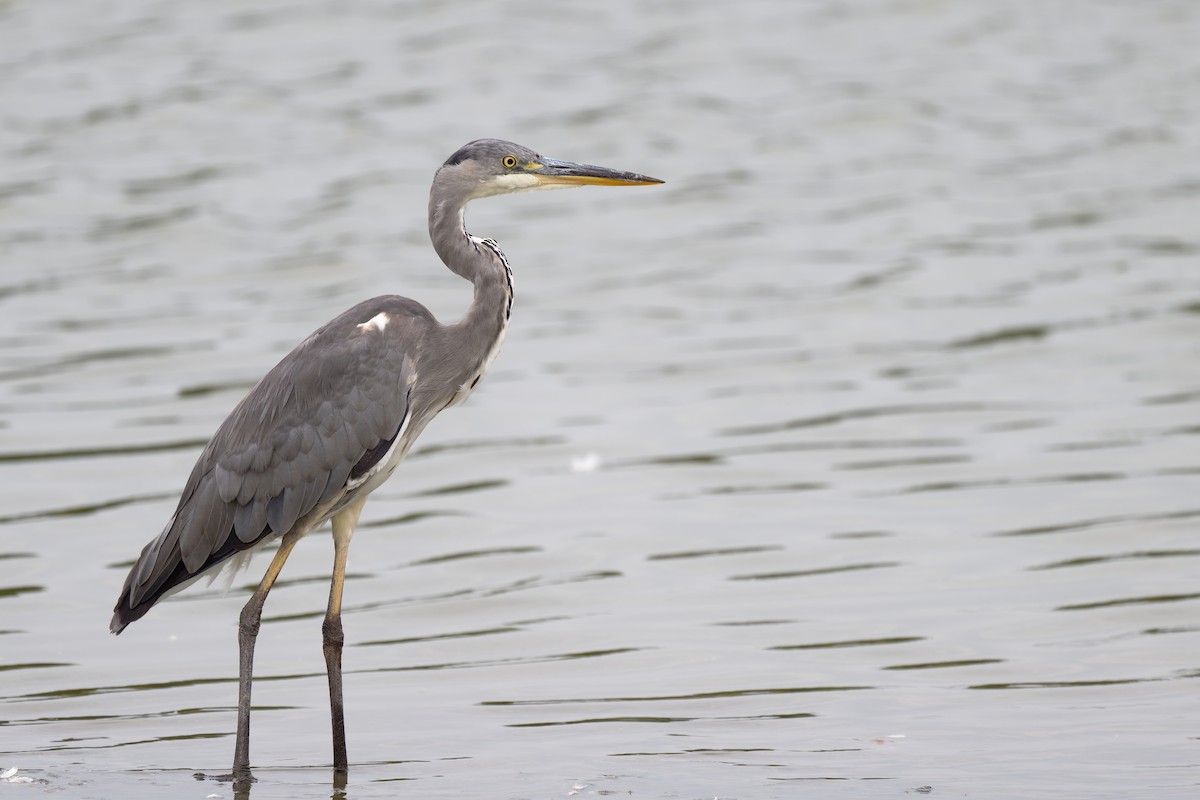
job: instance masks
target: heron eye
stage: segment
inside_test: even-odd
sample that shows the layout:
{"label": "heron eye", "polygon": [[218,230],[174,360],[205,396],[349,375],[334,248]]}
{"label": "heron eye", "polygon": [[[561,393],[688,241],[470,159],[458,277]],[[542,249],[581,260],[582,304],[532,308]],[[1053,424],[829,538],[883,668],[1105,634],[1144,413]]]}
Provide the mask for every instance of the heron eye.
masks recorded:
{"label": "heron eye", "polygon": [[517,163],[517,159],[513,155],[509,155],[502,158],[502,163],[504,167],[510,169],[516,167]]}

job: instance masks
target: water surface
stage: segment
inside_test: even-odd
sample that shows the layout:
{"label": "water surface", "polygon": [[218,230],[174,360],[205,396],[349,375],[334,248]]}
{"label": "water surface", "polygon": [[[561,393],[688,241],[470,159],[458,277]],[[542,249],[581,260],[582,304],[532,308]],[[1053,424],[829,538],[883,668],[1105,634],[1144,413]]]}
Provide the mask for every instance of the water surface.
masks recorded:
{"label": "water surface", "polygon": [[[231,797],[231,787],[190,777],[228,768],[233,746],[237,612],[267,562],[261,555],[230,589],[193,587],[114,639],[106,624],[129,562],[165,522],[202,444],[246,390],[306,333],[358,300],[387,291],[417,296],[447,322],[464,312],[471,290],[437,263],[425,237],[425,197],[434,167],[463,142],[482,136],[507,137],[556,156],[662,176],[658,189],[537,194],[476,204],[467,224],[502,243],[517,273],[515,318],[502,355],[472,401],[432,423],[406,465],[370,501],[350,555],[345,614],[350,797],[900,797],[1195,797],[1200,778],[1196,677],[1200,677],[1200,238],[1198,9],[1188,2],[741,2],[546,8],[526,3],[293,2],[184,4],[45,0],[0,5],[0,627],[0,765],[14,797]],[[259,799],[331,796],[326,692],[319,641],[331,547],[320,533],[298,546],[268,604],[258,652],[252,753]]]}

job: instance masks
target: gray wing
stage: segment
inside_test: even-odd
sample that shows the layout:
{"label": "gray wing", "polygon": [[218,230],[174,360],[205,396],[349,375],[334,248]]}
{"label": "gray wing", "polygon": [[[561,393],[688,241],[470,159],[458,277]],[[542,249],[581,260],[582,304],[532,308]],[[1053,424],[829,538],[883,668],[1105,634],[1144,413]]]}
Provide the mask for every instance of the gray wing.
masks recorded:
{"label": "gray wing", "polygon": [[[410,412],[409,400],[416,377],[415,363],[405,352],[416,352],[432,315],[420,305],[402,298],[383,297],[356,306],[311,335],[262,378],[221,425],[194,466],[176,510],[161,534],[146,546],[130,572],[115,610],[111,628],[116,632],[138,618],[167,592],[267,537],[288,532],[297,521],[320,506],[330,506],[385,456]],[[367,324],[381,313],[388,314],[386,326]]]}

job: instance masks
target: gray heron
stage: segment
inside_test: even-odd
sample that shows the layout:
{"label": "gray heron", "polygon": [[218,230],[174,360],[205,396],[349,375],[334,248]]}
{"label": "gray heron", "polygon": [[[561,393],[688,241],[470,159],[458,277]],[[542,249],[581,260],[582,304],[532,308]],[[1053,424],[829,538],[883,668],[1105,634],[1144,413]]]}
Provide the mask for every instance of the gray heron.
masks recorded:
{"label": "gray heron", "polygon": [[232,779],[243,784],[253,780],[249,763],[249,731],[254,648],[265,600],[294,546],[306,534],[331,519],[334,557],[328,606],[323,625],[323,649],[329,684],[335,773],[347,772],[341,669],[343,641],[341,605],[348,547],[367,496],[390,477],[423,429],[440,411],[467,398],[497,355],[509,323],[513,294],[510,265],[494,240],[470,235],[464,225],[464,209],[471,200],[520,191],[587,185],[648,185],[663,181],[635,173],[544,158],[528,148],[500,140],[480,139],[461,147],[436,171],[430,194],[427,223],[435,251],[449,269],[474,285],[474,301],[458,323],[443,325],[419,302],[390,294],[361,302],[311,334],[266,374],[225,419],[199,457],[185,485],[177,507],[161,533],[145,546],[124,582],[109,629],[117,635],[164,597],[271,540],[280,542],[271,563],[240,614],[238,717]]}

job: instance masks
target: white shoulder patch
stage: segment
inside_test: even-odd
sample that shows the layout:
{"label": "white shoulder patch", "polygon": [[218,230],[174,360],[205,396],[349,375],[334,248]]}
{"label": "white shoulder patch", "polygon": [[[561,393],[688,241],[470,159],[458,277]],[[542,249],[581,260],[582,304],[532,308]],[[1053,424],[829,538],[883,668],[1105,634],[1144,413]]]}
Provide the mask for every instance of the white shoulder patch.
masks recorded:
{"label": "white shoulder patch", "polygon": [[366,322],[361,323],[357,326],[360,330],[367,331],[374,329],[381,331],[385,329],[391,318],[386,313],[381,312]]}

